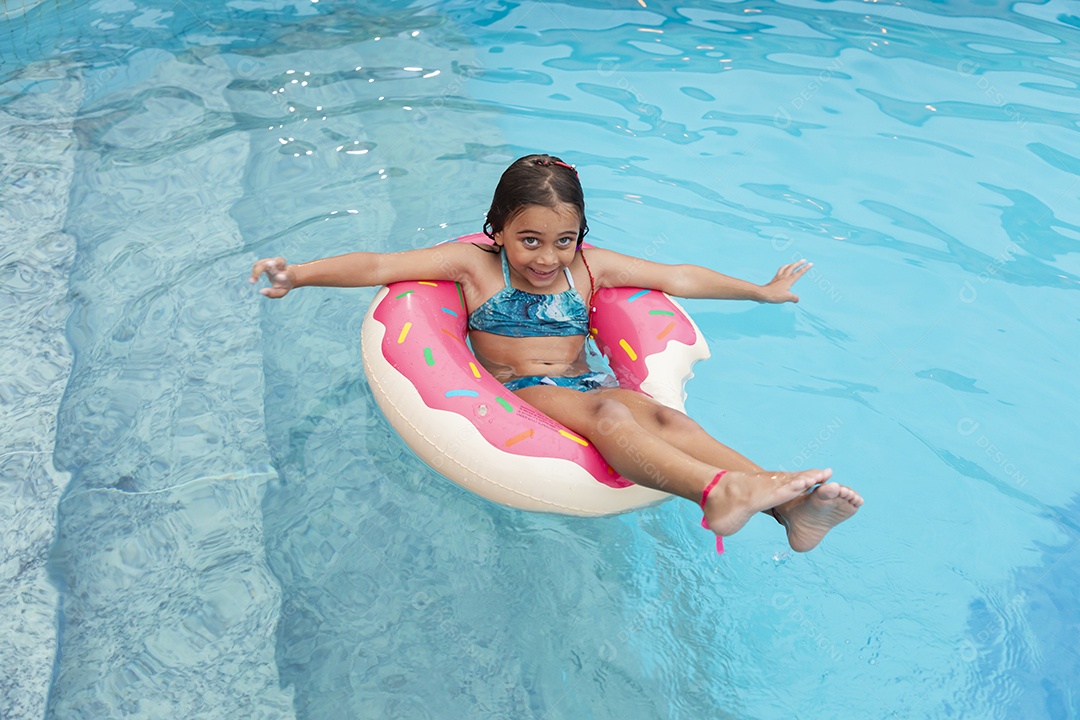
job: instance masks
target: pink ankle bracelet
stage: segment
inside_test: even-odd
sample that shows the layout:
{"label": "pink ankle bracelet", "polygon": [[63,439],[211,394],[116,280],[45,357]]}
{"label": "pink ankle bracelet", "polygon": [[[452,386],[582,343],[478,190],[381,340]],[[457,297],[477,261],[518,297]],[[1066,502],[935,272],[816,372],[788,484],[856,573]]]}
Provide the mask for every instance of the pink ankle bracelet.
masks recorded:
{"label": "pink ankle bracelet", "polygon": [[[727,470],[721,470],[703,490],[700,505],[704,513],[706,502],[710,493],[717,484],[724,474],[726,474]],[[722,536],[716,535],[716,548],[718,554],[723,554],[724,549]],[[703,517],[701,526],[708,530],[710,529],[706,517]]]}

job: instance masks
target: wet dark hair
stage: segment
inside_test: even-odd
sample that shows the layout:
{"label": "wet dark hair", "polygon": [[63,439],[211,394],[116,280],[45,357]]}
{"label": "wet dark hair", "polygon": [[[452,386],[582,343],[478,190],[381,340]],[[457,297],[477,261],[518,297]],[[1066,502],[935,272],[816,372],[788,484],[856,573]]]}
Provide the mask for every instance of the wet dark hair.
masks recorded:
{"label": "wet dark hair", "polygon": [[535,205],[554,208],[561,204],[567,204],[577,209],[580,219],[580,225],[577,243],[579,249],[588,231],[583,191],[575,169],[557,157],[544,154],[535,154],[522,157],[515,161],[504,171],[496,188],[483,228],[484,234],[493,240],[495,234],[502,231],[506,224],[527,207]]}

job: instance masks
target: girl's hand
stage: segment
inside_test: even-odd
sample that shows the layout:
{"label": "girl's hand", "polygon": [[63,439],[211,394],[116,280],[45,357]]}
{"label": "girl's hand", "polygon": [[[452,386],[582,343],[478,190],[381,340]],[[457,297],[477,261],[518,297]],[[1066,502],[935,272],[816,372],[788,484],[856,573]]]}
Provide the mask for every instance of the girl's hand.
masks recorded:
{"label": "girl's hand", "polygon": [[770,282],[762,286],[762,296],[761,301],[771,303],[798,302],[798,296],[792,293],[790,289],[795,282],[800,278],[813,266],[804,259],[781,267]]}
{"label": "girl's hand", "polygon": [[254,264],[249,283],[255,284],[263,273],[267,274],[267,278],[271,283],[271,287],[261,288],[260,293],[269,298],[280,298],[287,294],[295,286],[295,279],[289,267],[281,256],[259,260]]}

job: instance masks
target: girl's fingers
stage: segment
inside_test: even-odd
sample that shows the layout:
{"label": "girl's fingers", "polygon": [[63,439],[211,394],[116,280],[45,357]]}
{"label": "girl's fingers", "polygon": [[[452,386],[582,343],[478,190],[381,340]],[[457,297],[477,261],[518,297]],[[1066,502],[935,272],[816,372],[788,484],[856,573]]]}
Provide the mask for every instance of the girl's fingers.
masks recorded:
{"label": "girl's fingers", "polygon": [[781,267],[777,274],[779,276],[795,275],[800,276],[811,268],[813,264],[808,262],[804,259],[802,259],[795,262],[787,264]]}
{"label": "girl's fingers", "polygon": [[285,288],[274,286],[276,287],[262,288],[259,292],[263,295],[269,298],[276,299],[283,297],[287,292],[287,288]]}
{"label": "girl's fingers", "polygon": [[250,281],[251,283],[255,283],[264,272],[270,275],[274,271],[283,272],[285,267],[285,263],[282,257],[262,259],[258,261],[254,264]]}
{"label": "girl's fingers", "polygon": [[278,258],[259,260],[253,267],[251,282],[255,283],[264,272],[271,285],[260,289],[259,293],[266,297],[276,299],[283,297],[292,289],[292,282],[289,276],[284,258]]}
{"label": "girl's fingers", "polygon": [[256,262],[253,267],[251,275],[250,282],[255,283],[267,268],[268,261],[264,259]]}

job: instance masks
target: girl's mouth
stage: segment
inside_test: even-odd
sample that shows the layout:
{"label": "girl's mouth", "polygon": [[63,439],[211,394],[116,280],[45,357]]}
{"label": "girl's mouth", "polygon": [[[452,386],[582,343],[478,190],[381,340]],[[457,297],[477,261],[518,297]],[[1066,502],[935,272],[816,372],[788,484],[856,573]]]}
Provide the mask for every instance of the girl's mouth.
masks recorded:
{"label": "girl's mouth", "polygon": [[550,279],[554,276],[558,269],[559,268],[554,268],[546,272],[542,272],[534,268],[528,268],[531,273],[539,279],[544,280]]}

